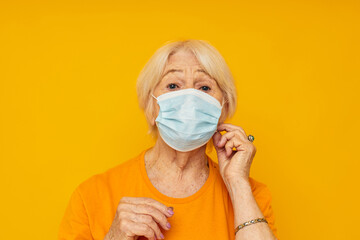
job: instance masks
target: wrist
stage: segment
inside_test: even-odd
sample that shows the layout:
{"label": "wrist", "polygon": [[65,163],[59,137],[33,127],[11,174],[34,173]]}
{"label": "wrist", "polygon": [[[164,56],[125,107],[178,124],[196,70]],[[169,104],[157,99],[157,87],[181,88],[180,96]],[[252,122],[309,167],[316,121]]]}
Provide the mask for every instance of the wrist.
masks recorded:
{"label": "wrist", "polygon": [[238,178],[229,179],[225,181],[225,185],[226,185],[230,196],[232,200],[233,200],[244,197],[246,194],[250,194],[252,195],[251,185],[249,179],[243,178]]}
{"label": "wrist", "polygon": [[229,185],[231,186],[235,186],[250,185],[250,182],[249,177],[235,176],[233,177],[229,177],[225,178],[225,182]]}

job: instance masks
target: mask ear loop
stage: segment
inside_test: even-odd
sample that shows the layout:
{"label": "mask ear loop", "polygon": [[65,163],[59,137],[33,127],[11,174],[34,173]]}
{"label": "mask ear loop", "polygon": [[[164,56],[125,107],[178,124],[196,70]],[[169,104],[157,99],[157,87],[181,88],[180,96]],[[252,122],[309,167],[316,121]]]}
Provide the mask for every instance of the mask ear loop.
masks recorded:
{"label": "mask ear loop", "polygon": [[151,96],[157,100],[159,100],[154,96],[151,92]]}
{"label": "mask ear loop", "polygon": [[222,109],[226,102],[227,104],[228,100],[226,98],[225,100],[223,99],[221,107]]}
{"label": "mask ear loop", "polygon": [[[151,96],[155,99],[156,99],[158,103],[158,99],[151,93]],[[155,119],[155,124],[157,127],[157,123]],[[150,131],[150,130],[149,129],[149,131]]]}
{"label": "mask ear loop", "polygon": [[[226,103],[229,101],[226,99],[225,100],[223,99],[221,107],[221,110],[225,104]],[[215,132],[221,133],[217,130]]]}

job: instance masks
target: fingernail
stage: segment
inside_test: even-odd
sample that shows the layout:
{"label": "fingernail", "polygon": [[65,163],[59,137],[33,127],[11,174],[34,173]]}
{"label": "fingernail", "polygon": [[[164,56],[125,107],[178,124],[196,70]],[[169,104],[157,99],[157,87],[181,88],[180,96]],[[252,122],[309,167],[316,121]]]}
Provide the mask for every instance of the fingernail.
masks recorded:
{"label": "fingernail", "polygon": [[161,233],[160,237],[161,235],[161,239],[164,239],[164,235]]}
{"label": "fingernail", "polygon": [[171,226],[169,222],[166,223],[168,224],[166,224],[168,228],[171,228]]}
{"label": "fingernail", "polygon": [[174,214],[173,209],[173,207],[169,207],[168,209],[168,213],[172,215]]}

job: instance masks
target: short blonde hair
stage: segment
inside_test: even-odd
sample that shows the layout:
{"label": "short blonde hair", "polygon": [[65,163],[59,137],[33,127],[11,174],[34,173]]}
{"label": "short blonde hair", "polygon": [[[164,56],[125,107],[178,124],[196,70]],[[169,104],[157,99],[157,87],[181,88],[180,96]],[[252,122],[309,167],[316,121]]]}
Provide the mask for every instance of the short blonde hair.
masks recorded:
{"label": "short blonde hair", "polygon": [[161,80],[162,75],[168,60],[171,55],[182,49],[191,51],[208,74],[216,81],[223,93],[226,102],[224,106],[227,112],[227,118],[233,116],[236,108],[237,98],[236,88],[232,74],[224,59],[217,49],[204,40],[198,40],[191,39],[187,40],[177,40],[169,41],[159,48],[149,60],[141,71],[137,79],[137,94],[140,108],[144,110],[147,122],[149,126],[149,133],[156,135],[156,126],[151,124],[153,118],[154,108],[151,94],[157,85]]}

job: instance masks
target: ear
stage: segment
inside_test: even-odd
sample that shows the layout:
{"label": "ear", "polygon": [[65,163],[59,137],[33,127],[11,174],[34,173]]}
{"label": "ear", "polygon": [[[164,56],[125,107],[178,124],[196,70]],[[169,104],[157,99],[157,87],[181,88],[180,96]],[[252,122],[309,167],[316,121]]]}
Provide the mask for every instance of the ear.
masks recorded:
{"label": "ear", "polygon": [[159,113],[160,108],[159,107],[156,100],[155,100],[152,96],[149,104],[153,104],[151,106],[151,125],[154,126],[156,125],[156,119]]}
{"label": "ear", "polygon": [[147,100],[145,104],[144,110],[145,112],[146,119],[148,123],[148,125],[152,127],[156,125],[156,123],[155,121],[157,116],[155,116],[156,114],[156,101],[154,101],[154,98],[150,95]]}
{"label": "ear", "polygon": [[228,103],[227,100],[224,104],[223,108],[222,109],[221,115],[219,119],[219,124],[223,123],[226,119],[228,115]]}

